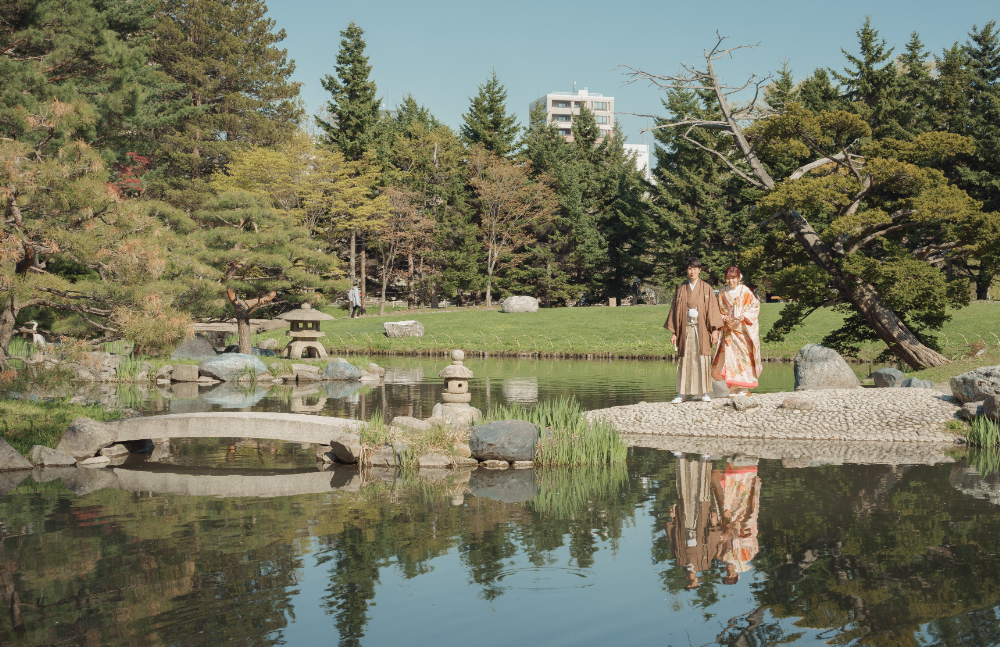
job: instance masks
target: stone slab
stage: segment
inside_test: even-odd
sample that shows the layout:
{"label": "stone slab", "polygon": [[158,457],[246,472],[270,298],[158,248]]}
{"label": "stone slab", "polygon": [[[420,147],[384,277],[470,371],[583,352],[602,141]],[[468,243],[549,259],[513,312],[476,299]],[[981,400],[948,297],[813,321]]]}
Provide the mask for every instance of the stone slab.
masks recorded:
{"label": "stone slab", "polygon": [[104,423],[115,430],[117,442],[159,438],[212,438],[227,437],[269,439],[293,442],[307,442],[325,445],[337,434],[345,432],[357,433],[364,423],[350,419],[300,414],[260,412],[208,412],[144,417]]}

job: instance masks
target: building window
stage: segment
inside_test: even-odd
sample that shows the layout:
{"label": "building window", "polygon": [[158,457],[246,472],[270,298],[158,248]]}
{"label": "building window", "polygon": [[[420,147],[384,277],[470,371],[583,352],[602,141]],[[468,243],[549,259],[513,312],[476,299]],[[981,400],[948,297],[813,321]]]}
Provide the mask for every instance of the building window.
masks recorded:
{"label": "building window", "polygon": [[572,133],[572,131],[567,129],[559,129],[559,134],[563,136],[570,136]]}
{"label": "building window", "polygon": [[561,122],[570,122],[571,120],[571,116],[569,115],[554,115],[554,121]]}
{"label": "building window", "polygon": [[565,101],[554,101],[553,103],[553,107],[558,108],[570,108],[571,106],[571,102]]}
{"label": "building window", "polygon": [[608,116],[602,115],[598,115],[600,116],[596,116],[596,122],[599,124],[608,124]]}
{"label": "building window", "polygon": [[608,103],[606,102],[594,102],[594,110],[598,110],[603,111],[608,110]]}

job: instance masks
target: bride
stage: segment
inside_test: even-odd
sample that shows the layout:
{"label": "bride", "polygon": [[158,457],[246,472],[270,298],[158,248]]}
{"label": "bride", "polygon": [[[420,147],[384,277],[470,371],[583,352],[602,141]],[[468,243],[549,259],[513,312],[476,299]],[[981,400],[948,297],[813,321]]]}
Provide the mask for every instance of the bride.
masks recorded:
{"label": "bride", "polygon": [[726,288],[720,292],[718,297],[720,309],[723,314],[722,336],[712,366],[712,379],[725,382],[732,390],[734,387],[749,390],[758,386],[758,379],[762,371],[759,336],[759,322],[760,303],[752,291],[741,283],[742,275],[737,267],[731,265],[725,272]]}

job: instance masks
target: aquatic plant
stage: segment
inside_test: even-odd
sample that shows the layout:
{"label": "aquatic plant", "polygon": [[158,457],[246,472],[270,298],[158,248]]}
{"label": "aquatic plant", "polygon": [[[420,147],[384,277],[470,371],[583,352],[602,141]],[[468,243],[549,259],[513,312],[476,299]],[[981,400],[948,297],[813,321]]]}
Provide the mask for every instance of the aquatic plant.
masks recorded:
{"label": "aquatic plant", "polygon": [[34,352],[34,345],[21,337],[13,337],[9,343],[7,351],[10,356],[14,357],[27,358],[31,357]]}
{"label": "aquatic plant", "polygon": [[121,357],[115,373],[117,382],[135,382],[139,374],[142,370],[143,358],[130,355],[126,355]]}
{"label": "aquatic plant", "polygon": [[983,416],[977,416],[970,421],[969,427],[965,433],[965,437],[970,446],[984,448],[1000,448],[1000,423],[991,420]]}
{"label": "aquatic plant", "polygon": [[597,502],[605,502],[614,500],[629,481],[625,464],[619,464],[592,466],[581,466],[572,470],[562,469],[543,470],[537,474],[539,493],[532,501],[535,511],[561,518],[572,517],[582,509]]}
{"label": "aquatic plant", "polygon": [[535,463],[543,466],[566,465],[591,465],[624,463],[629,447],[613,427],[605,421],[587,421],[583,407],[571,396],[538,403],[531,408],[520,404],[498,405],[490,408],[484,417],[485,422],[520,419],[528,421],[538,426],[543,432],[536,445]]}

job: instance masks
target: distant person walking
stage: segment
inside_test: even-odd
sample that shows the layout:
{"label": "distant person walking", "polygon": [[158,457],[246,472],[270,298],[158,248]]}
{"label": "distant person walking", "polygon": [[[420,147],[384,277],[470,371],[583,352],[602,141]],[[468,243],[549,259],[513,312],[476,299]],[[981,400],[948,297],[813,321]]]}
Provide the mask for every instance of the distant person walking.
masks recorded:
{"label": "distant person walking", "polygon": [[759,334],[759,322],[760,304],[758,299],[749,288],[741,283],[742,276],[740,270],[735,266],[731,266],[725,271],[726,288],[720,292],[718,300],[723,322],[721,339],[712,366],[712,378],[724,382],[732,389],[749,390],[758,386],[758,379],[762,371]]}
{"label": "distant person walking", "polygon": [[350,313],[350,317],[353,318],[359,316],[361,309],[361,294],[357,284],[353,284],[347,295]]}
{"label": "distant person walking", "polygon": [[666,322],[663,326],[672,332],[671,341],[679,355],[676,381],[677,397],[670,403],[675,404],[681,403],[686,395],[698,397],[703,401],[710,401],[709,393],[712,389],[711,376],[712,346],[718,342],[719,330],[722,325],[722,315],[712,288],[699,278],[703,266],[699,258],[689,258],[687,264],[687,281],[678,287]]}

